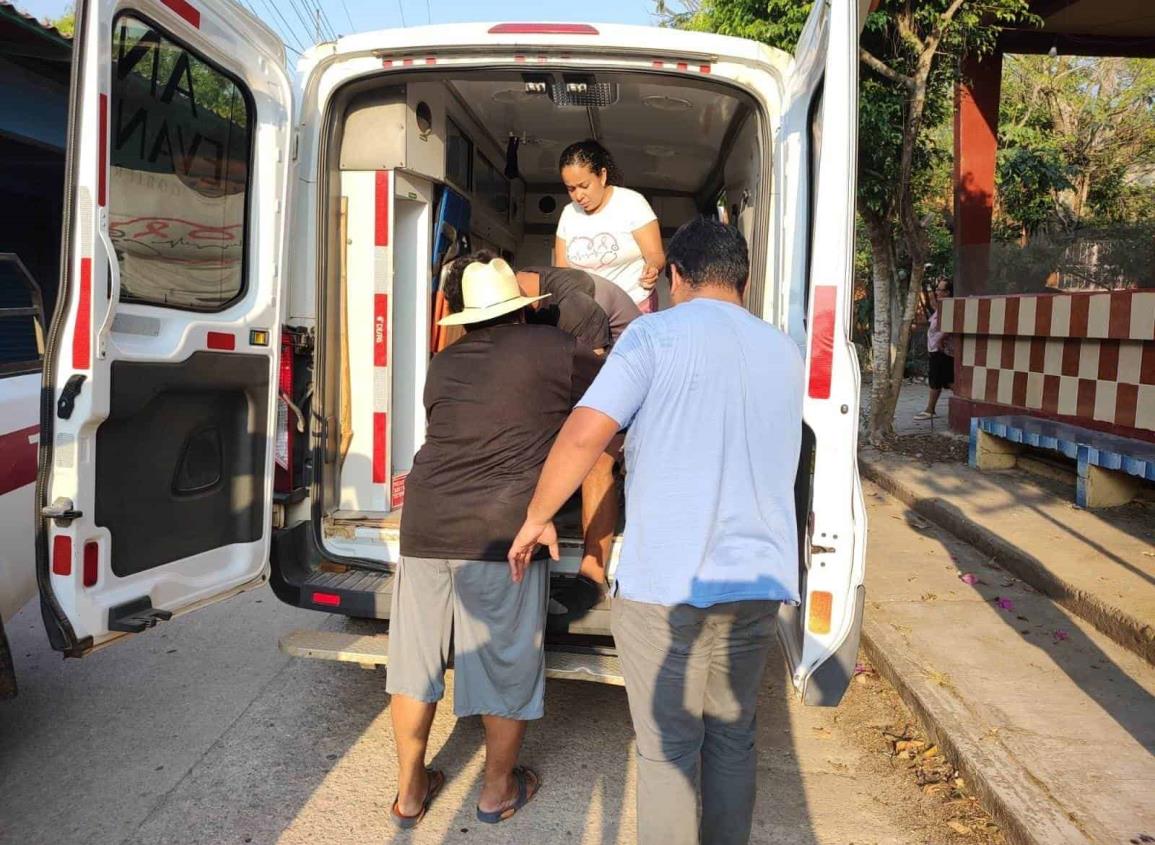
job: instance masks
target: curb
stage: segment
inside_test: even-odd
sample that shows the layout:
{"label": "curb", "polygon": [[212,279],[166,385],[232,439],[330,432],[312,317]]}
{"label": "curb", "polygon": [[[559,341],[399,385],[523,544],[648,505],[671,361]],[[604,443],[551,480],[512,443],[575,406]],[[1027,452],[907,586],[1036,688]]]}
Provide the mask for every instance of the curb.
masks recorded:
{"label": "curb", "polygon": [[1120,645],[1155,665],[1155,634],[1150,623],[1142,621],[1059,578],[1035,558],[1001,536],[973,521],[948,501],[938,497],[923,497],[896,479],[874,460],[860,456],[859,463],[862,475],[918,513],[990,557],[1009,572],[1089,623]]}
{"label": "curb", "polygon": [[869,614],[862,632],[863,651],[877,672],[894,688],[933,742],[954,765],[999,827],[1010,845],[1086,845],[1090,840],[1026,770],[1007,762],[1008,756],[983,744],[982,739],[968,733],[967,708],[949,691],[936,686],[925,678],[925,671],[908,657],[900,637],[890,636],[882,624],[871,624]]}

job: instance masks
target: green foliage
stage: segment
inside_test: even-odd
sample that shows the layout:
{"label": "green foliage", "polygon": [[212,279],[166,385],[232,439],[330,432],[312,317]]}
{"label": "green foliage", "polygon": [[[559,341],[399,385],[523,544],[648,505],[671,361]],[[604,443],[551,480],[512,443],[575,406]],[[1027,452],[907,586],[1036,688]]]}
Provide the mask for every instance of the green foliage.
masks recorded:
{"label": "green foliage", "polygon": [[75,13],[74,6],[70,6],[68,10],[60,16],[46,21],[48,25],[54,27],[64,35],[68,37],[73,37],[75,30]]}
{"label": "green foliage", "polygon": [[1023,231],[1033,233],[1055,216],[1059,192],[1072,188],[1071,171],[1056,146],[1044,142],[1033,145],[1015,146],[999,150],[997,172],[1002,212]]}
{"label": "green foliage", "polygon": [[[1040,183],[1053,184],[1060,195],[1048,215],[1051,223],[1068,229],[1101,222],[1132,223],[1149,217],[1154,204],[1151,177],[1155,170],[1155,61],[1144,59],[1030,56],[1008,56],[1005,60],[1000,121],[1000,147],[1007,152],[1008,171],[1000,165],[1000,208],[1016,222],[1032,227],[1016,210],[1032,205],[1021,193],[1038,189]],[[1067,178],[1064,185],[1053,181],[1058,172]],[[1024,169],[1030,170],[1036,178],[1024,178]]]}

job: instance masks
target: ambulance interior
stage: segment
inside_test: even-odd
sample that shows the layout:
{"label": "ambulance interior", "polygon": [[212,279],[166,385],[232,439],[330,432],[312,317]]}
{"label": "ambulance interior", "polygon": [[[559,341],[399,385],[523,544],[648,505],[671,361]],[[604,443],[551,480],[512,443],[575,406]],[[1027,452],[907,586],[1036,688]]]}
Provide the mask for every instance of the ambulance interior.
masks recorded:
{"label": "ambulance interior", "polygon": [[[753,297],[760,297],[768,245],[751,234],[769,230],[765,220],[755,228],[767,150],[759,106],[746,93],[705,74],[599,72],[595,74],[527,68],[525,72],[479,71],[466,76],[428,70],[352,83],[335,95],[322,160],[322,276],[316,309],[318,329],[313,411],[325,419],[324,436],[314,454],[312,515],[327,557],[372,568],[395,560],[405,479],[424,434],[423,384],[430,356],[457,337],[434,324],[445,307],[438,293],[444,268],[455,255],[485,247],[506,257],[515,268],[551,264],[556,227],[567,198],[558,173],[559,153],[572,142],[595,137],[612,152],[628,186],[645,194],[658,217],[664,240],[696,213],[718,214],[742,227],[751,245]],[[575,570],[581,550],[579,509],[574,501],[557,522],[563,535],[563,570]]]}

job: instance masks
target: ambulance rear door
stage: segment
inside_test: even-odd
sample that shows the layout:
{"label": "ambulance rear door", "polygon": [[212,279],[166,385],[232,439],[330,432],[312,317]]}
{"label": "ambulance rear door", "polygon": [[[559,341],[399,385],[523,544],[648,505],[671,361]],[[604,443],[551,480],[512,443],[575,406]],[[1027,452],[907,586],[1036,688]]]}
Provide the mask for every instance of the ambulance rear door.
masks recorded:
{"label": "ambulance rear door", "polygon": [[81,0],[77,4],[60,300],[49,335],[42,395],[38,496],[37,574],[46,624],[54,647],[74,656],[265,581],[269,554],[283,257],[282,214],[287,198],[293,97],[280,38],[239,5],[225,0]]}
{"label": "ambulance rear door", "polygon": [[870,3],[853,0],[818,0],[796,48],[777,148],[780,156],[782,272],[779,292],[791,334],[805,350],[804,447],[799,483],[801,607],[784,607],[779,622],[781,639],[793,671],[794,684],[807,704],[837,705],[854,674],[863,612],[866,521],[857,466],[859,370],[849,331],[853,291],[855,188],[857,150],[859,33]]}

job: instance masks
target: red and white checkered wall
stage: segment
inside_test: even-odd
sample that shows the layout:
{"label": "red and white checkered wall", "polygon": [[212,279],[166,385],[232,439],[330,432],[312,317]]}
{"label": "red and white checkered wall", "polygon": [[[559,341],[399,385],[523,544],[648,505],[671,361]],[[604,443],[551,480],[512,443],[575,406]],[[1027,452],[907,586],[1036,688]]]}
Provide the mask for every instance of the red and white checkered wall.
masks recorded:
{"label": "red and white checkered wall", "polygon": [[998,405],[1155,440],[1155,291],[1118,291],[1105,293],[1050,294],[949,299],[943,302],[942,329],[956,335],[956,397],[987,405]]}

